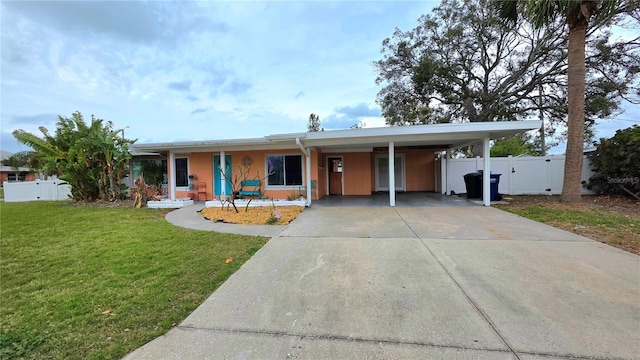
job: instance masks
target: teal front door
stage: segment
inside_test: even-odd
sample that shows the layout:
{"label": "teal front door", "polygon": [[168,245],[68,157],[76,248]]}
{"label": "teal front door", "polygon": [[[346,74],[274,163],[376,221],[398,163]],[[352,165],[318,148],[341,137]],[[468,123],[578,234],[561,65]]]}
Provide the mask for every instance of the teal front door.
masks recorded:
{"label": "teal front door", "polygon": [[[215,196],[221,196],[221,178],[220,155],[214,155],[213,163],[214,173],[214,192]],[[225,163],[226,171],[225,171],[228,181],[225,181],[226,186],[225,195],[231,195],[232,190],[231,186],[232,162],[232,155],[225,155]]]}

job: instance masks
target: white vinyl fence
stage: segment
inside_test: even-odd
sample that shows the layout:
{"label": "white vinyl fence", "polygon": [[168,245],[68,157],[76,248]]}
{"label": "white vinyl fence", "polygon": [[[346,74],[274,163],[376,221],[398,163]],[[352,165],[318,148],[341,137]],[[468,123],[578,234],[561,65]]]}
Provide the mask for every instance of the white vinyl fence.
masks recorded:
{"label": "white vinyl fence", "polygon": [[[552,195],[561,194],[564,172],[564,156],[528,157],[510,157],[495,157],[490,160],[491,173],[496,174],[501,174],[499,185],[499,193],[514,195],[538,195],[543,194]],[[468,173],[476,172],[484,166],[482,157],[468,159],[450,159],[448,163],[450,167],[449,172],[449,189],[457,193],[466,193],[466,189],[463,176]],[[445,177],[441,175],[446,173],[445,163],[441,159],[436,162],[436,171],[437,191],[443,193],[444,189],[442,185]],[[586,156],[583,161],[582,180],[587,181],[594,174]],[[593,192],[583,187],[582,194],[592,194]]]}
{"label": "white vinyl fence", "polygon": [[3,184],[4,190],[4,202],[13,202],[36,201],[40,200],[44,201],[59,200],[68,200],[71,194],[71,187],[65,182],[61,180],[35,180],[37,181],[15,182],[9,182],[5,181]]}

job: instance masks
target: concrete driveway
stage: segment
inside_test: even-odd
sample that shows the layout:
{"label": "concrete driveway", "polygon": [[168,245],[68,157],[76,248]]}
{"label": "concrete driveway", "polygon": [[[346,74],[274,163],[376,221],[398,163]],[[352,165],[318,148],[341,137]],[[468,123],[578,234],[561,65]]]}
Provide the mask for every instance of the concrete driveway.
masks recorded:
{"label": "concrete driveway", "polygon": [[127,359],[175,358],[284,359],[411,359],[439,358],[448,359],[483,359],[640,358],[640,257],[587,239],[492,208],[474,207],[330,207],[315,206],[308,209],[286,229],[270,241],[191,315],[175,329],[128,355]]}

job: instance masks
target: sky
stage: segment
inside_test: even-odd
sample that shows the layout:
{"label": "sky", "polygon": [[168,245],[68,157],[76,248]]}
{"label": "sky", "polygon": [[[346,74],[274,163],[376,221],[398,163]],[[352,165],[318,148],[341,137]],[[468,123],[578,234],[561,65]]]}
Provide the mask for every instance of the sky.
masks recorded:
{"label": "sky", "polygon": [[[318,114],[325,129],[345,129],[361,121],[368,127],[385,126],[375,99],[380,87],[375,84],[376,72],[371,62],[381,59],[381,44],[397,27],[405,31],[414,28],[420,15],[429,12],[438,1],[292,1],[266,2],[248,1],[220,2],[198,1],[4,1],[0,3],[1,36],[0,111],[0,149],[12,152],[28,150],[11,136],[12,130],[21,129],[39,134],[39,125],[54,131],[58,115],[69,117],[78,110],[89,120],[91,116],[112,121],[117,129],[124,129],[126,137],[142,143],[259,137],[271,134],[305,131],[310,112]],[[630,104],[625,113],[598,126],[598,136],[611,137],[617,130],[638,123],[640,108]]]}

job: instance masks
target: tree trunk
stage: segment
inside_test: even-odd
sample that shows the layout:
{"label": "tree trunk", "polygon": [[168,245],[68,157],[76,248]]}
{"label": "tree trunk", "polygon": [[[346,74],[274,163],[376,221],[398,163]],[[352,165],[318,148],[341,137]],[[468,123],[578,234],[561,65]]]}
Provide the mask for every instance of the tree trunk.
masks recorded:
{"label": "tree trunk", "polygon": [[570,25],[568,47],[568,130],[564,172],[563,186],[561,194],[561,202],[579,202],[581,198],[581,178],[583,158],[585,110],[585,77],[586,73],[585,56],[585,47],[587,20],[583,19]]}
{"label": "tree trunk", "polygon": [[109,187],[109,201],[113,201],[117,200],[118,196],[116,185],[115,172],[114,174],[113,167],[109,164],[107,169],[108,173]]}

